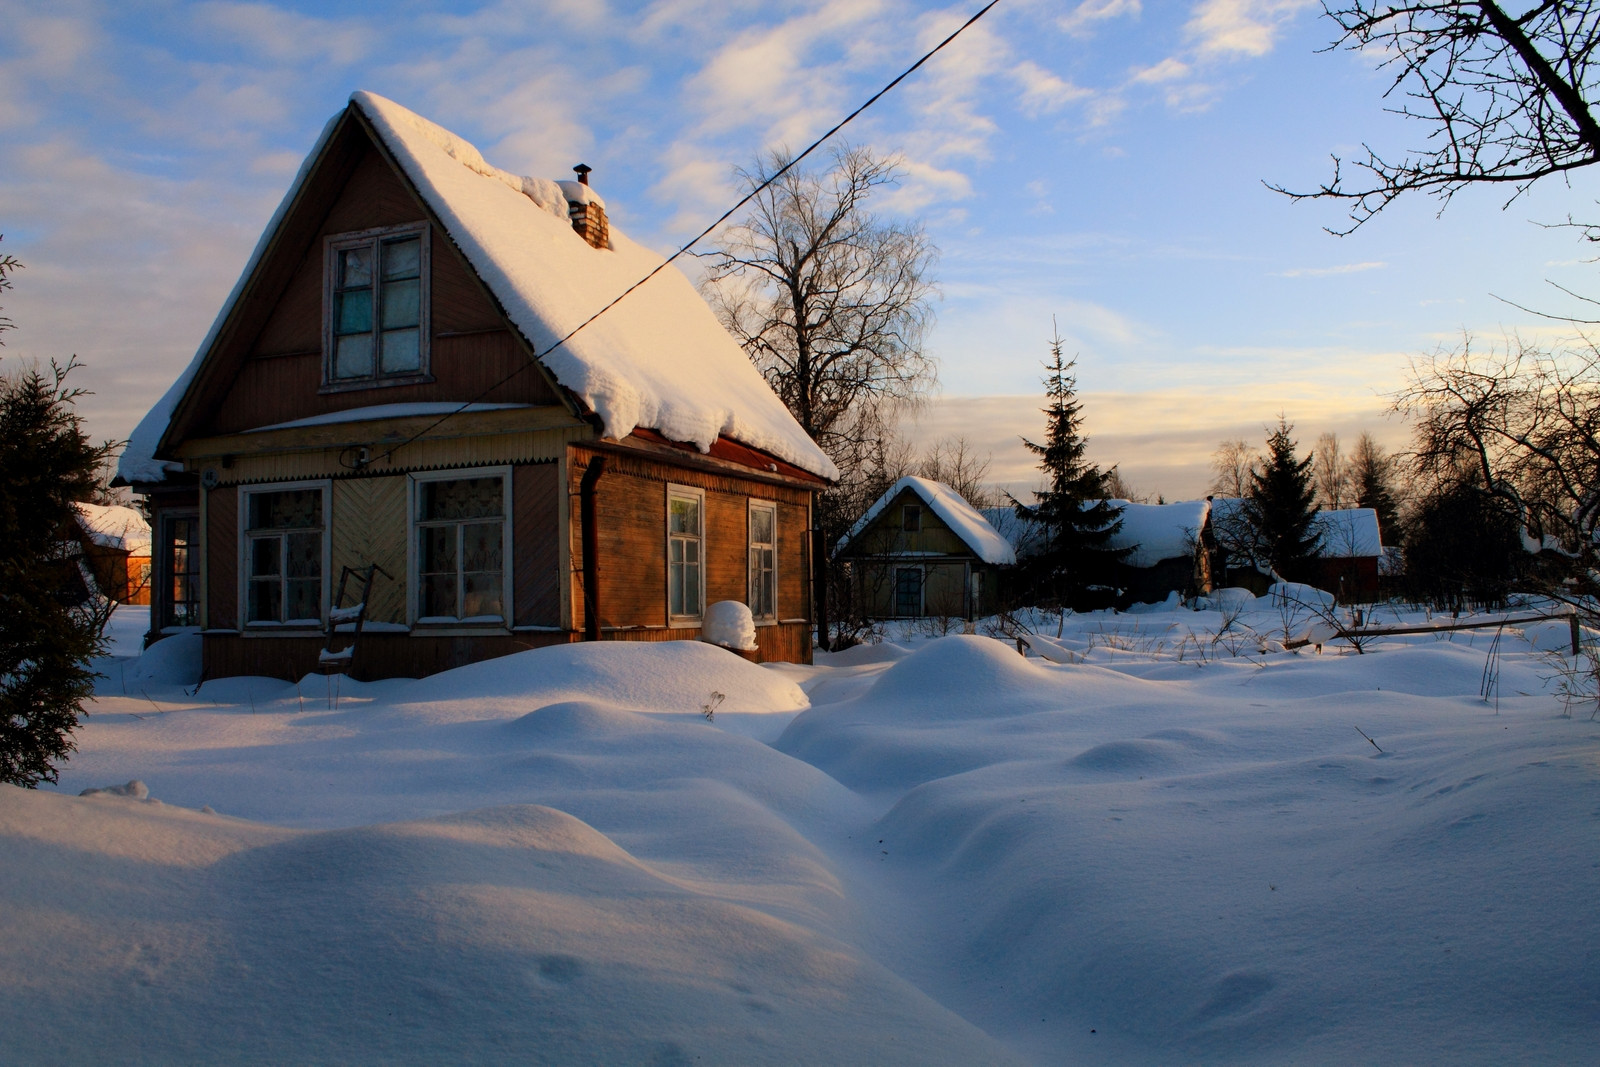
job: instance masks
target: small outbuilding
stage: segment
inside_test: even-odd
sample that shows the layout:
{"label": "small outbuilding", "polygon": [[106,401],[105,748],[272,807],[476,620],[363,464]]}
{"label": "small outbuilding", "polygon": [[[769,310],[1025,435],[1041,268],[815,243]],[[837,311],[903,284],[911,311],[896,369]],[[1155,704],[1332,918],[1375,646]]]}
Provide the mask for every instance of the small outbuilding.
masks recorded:
{"label": "small outbuilding", "polygon": [[849,564],[851,596],[862,613],[872,618],[910,618],[933,616],[974,618],[998,607],[999,569],[1016,563],[1014,547],[984,516],[949,485],[932,480],[908,475],[895,482],[836,545],[835,556]]}
{"label": "small outbuilding", "polygon": [[78,502],[74,504],[73,553],[79,562],[79,575],[86,588],[91,580],[100,594],[119,603],[150,604],[151,528],[139,511],[129,507]]}
{"label": "small outbuilding", "polygon": [[1315,527],[1320,535],[1316,577],[1318,586],[1336,595],[1342,603],[1370,601],[1379,596],[1384,553],[1377,513],[1371,507],[1318,511]]}
{"label": "small outbuilding", "polygon": [[1211,530],[1211,505],[1207,499],[1159,504],[1148,504],[1117,500],[1111,502],[1121,508],[1121,526],[1111,537],[1108,548],[1132,550],[1123,560],[1119,573],[1122,590],[1117,602],[1120,608],[1133,603],[1153,603],[1163,601],[1174,591],[1187,598],[1209,592],[1213,585],[1211,565],[1214,547]]}

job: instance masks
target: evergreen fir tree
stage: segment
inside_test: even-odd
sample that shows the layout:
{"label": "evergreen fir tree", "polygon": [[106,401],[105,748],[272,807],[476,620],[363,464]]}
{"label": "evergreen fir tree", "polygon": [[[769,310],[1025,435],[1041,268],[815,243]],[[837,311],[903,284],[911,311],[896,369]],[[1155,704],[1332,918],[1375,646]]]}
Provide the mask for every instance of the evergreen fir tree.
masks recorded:
{"label": "evergreen fir tree", "polygon": [[1303,581],[1311,576],[1312,565],[1321,537],[1315,527],[1315,518],[1318,512],[1311,472],[1313,457],[1297,458],[1296,443],[1290,436],[1291,427],[1280,417],[1279,426],[1267,437],[1267,452],[1260,470],[1253,473],[1245,505],[1247,515],[1257,534],[1265,562],[1286,581]]}
{"label": "evergreen fir tree", "polygon": [[[114,449],[110,443],[91,445],[72,403],[82,392],[65,386],[65,377],[78,365],[71,361],[64,367],[52,363],[48,375],[36,367],[0,378],[0,529],[0,781],[26,787],[57,780],[56,764],[77,748],[70,736],[94,687],[90,659],[102,651],[107,605],[93,597],[86,604],[78,594],[66,592],[76,569],[63,547],[63,538],[74,522],[73,501],[89,499],[97,484],[97,470]],[[5,274],[18,264],[0,257],[0,289],[7,287]]]}
{"label": "evergreen fir tree", "polygon": [[1377,514],[1382,540],[1385,545],[1400,545],[1404,540],[1404,532],[1401,527],[1398,504],[1392,486],[1395,463],[1373,439],[1370,434],[1363,433],[1359,439],[1352,458],[1351,475],[1358,507],[1372,508]]}
{"label": "evergreen fir tree", "polygon": [[1032,572],[1027,577],[1035,596],[1076,607],[1097,606],[1111,598],[1091,596],[1090,586],[1113,584],[1117,565],[1132,549],[1110,549],[1108,540],[1122,527],[1121,509],[1107,501],[1107,473],[1085,460],[1087,439],[1081,435],[1081,408],[1076,398],[1075,359],[1064,359],[1062,341],[1058,334],[1051,341],[1051,360],[1046,363],[1047,433],[1043,444],[1022,439],[1027,448],[1039,457],[1039,466],[1046,476],[1048,487],[1035,493],[1036,503],[1032,506],[1015,503],[1019,515],[1042,526],[1044,549],[1027,564]]}

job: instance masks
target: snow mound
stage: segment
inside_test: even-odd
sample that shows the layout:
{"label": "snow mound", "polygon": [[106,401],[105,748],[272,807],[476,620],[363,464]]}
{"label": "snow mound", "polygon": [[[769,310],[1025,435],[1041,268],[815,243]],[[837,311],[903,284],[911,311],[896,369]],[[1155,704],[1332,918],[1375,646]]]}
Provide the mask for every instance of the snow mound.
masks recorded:
{"label": "snow mound", "polygon": [[1273,606],[1286,606],[1314,611],[1331,611],[1336,605],[1336,597],[1331,593],[1303,583],[1276,582],[1270,586],[1268,594],[1270,602]]}
{"label": "snow mound", "polygon": [[889,642],[856,645],[838,652],[817,652],[814,656],[814,664],[832,667],[853,667],[895,662],[912,654],[909,648]]}
{"label": "snow mound", "polygon": [[1014,647],[987,637],[972,635],[951,635],[935,640],[893,665],[879,677],[868,692],[868,699],[913,708],[918,718],[939,718],[965,714],[977,706],[992,707],[996,713],[1009,713],[1005,700],[1033,692],[1042,684],[1053,687],[1057,679],[1018,654]]}
{"label": "snow mound", "polygon": [[96,788],[90,788],[80,791],[79,797],[87,797],[101,795],[128,797],[139,800],[149,799],[149,791],[144,782],[134,779],[123,785],[118,785]]}
{"label": "snow mound", "polygon": [[395,703],[420,716],[449,719],[483,719],[522,715],[532,709],[565,701],[588,701],[641,712],[700,714],[714,692],[723,694],[715,709],[720,712],[791,712],[806,708],[810,702],[797,684],[721,648],[695,640],[657,642],[603,641],[552,646],[492,659],[420,679],[395,695]]}
{"label": "snow mound", "polygon": [[169,636],[151,645],[136,659],[131,662],[125,676],[127,688],[131,691],[146,687],[192,686],[200,682],[202,667],[202,639],[198,633],[183,633]]}
{"label": "snow mound", "polygon": [[702,628],[702,641],[723,647],[748,651],[757,649],[755,625],[750,608],[742,602],[727,600],[714,603],[707,607]]}
{"label": "snow mound", "polygon": [[1068,767],[1110,777],[1148,776],[1175,768],[1181,748],[1171,741],[1155,739],[1139,739],[1114,741],[1095,746],[1068,761]]}

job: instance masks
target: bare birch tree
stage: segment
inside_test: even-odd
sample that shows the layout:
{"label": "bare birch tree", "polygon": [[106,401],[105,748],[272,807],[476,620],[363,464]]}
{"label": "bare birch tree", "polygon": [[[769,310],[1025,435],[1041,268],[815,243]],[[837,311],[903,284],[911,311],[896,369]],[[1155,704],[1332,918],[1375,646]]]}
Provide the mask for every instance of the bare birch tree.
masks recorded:
{"label": "bare birch tree", "polygon": [[1515,8],[1502,0],[1324,0],[1324,10],[1342,31],[1332,45],[1375,55],[1392,78],[1384,97],[1399,99],[1389,110],[1426,126],[1426,145],[1393,160],[1367,146],[1348,171],[1336,154],[1332,179],[1311,193],[1272,187],[1295,198],[1333,198],[1348,203],[1350,225],[1337,233],[1349,234],[1406,192],[1432,192],[1446,204],[1457,191],[1474,184],[1506,185],[1514,198],[1541,178],[1600,163],[1600,128],[1590,106],[1600,88],[1595,52],[1600,45],[1600,12],[1591,0],[1524,0]]}
{"label": "bare birch tree", "polygon": [[[923,350],[923,336],[932,319],[932,270],[938,255],[919,224],[882,218],[867,209],[872,195],[898,183],[898,160],[878,157],[864,148],[839,145],[825,174],[795,167],[758,193],[743,221],[724,232],[722,248],[700,255],[708,267],[704,291],[723,323],[741,343],[805,431],[845,470],[855,449],[889,423],[894,410],[920,402],[937,384],[936,364]],[[772,151],[738,174],[746,188],[755,189],[789,163],[788,154]]]}
{"label": "bare birch tree", "polygon": [[1259,449],[1242,439],[1221,441],[1212,458],[1213,480],[1210,488],[1215,495],[1241,499],[1248,494],[1253,474],[1259,470],[1262,458]]}
{"label": "bare birch tree", "polygon": [[1334,510],[1342,509],[1348,506],[1350,481],[1349,465],[1343,456],[1338,436],[1332,432],[1325,432],[1319,436],[1314,449],[1313,480],[1322,506]]}

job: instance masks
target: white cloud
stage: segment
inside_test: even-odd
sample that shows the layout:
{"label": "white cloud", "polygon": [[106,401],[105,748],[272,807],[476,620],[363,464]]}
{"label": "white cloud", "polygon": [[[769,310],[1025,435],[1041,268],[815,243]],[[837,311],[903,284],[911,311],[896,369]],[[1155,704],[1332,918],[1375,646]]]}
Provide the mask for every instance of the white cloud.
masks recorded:
{"label": "white cloud", "polygon": [[1046,70],[1029,60],[1023,60],[1012,68],[1011,75],[1022,91],[1018,101],[1022,111],[1031,118],[1055,112],[1067,105],[1094,96],[1092,91],[1075,85]]}
{"label": "white cloud", "polygon": [[1342,275],[1382,269],[1389,265],[1384,261],[1369,261],[1318,268],[1294,268],[1280,272],[1281,277],[1312,277]]}
{"label": "white cloud", "polygon": [[215,31],[275,62],[294,65],[321,64],[350,65],[368,57],[378,36],[371,26],[354,20],[332,20],[303,15],[264,3],[206,2],[192,8],[194,24]]}
{"label": "white cloud", "polygon": [[1089,36],[1097,24],[1114,18],[1127,17],[1137,18],[1141,12],[1141,0],[1082,0],[1073,10],[1058,20],[1058,26],[1065,32],[1074,36]]}
{"label": "white cloud", "polygon": [[1174,57],[1168,57],[1153,66],[1135,69],[1131,75],[1131,81],[1138,84],[1162,84],[1188,77],[1193,71],[1189,65]]}
{"label": "white cloud", "polygon": [[1283,25],[1302,11],[1313,6],[1314,0],[1202,0],[1196,6],[1185,30],[1187,36],[1195,41],[1197,50],[1201,56],[1231,58],[1236,56],[1259,57],[1270,52],[1275,45],[1278,32]]}

